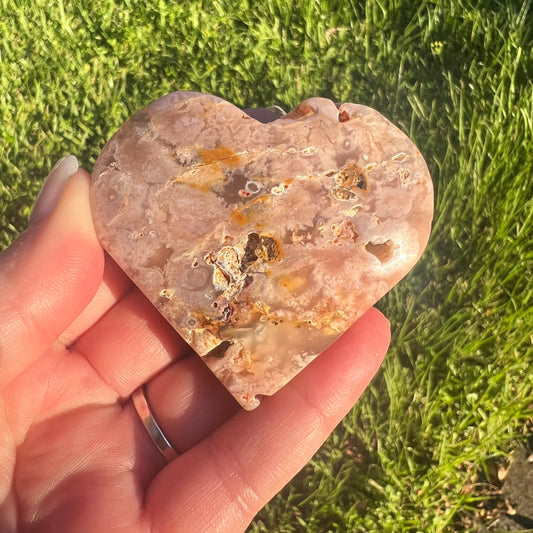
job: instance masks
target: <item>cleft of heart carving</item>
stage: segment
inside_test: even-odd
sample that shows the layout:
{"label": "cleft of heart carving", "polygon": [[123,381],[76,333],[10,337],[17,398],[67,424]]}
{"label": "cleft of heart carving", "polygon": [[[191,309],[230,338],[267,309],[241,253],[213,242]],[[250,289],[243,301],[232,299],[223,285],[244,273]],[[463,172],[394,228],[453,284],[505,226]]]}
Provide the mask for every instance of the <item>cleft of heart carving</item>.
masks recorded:
{"label": "cleft of heart carving", "polygon": [[409,138],[375,110],[349,102],[338,106],[328,99],[310,98],[280,119],[264,125],[219,97],[191,92],[175,92],[160,99],[133,115],[106,144],[94,168],[91,198],[95,225],[102,245],[202,359],[246,410],[259,406],[260,396],[275,393],[337,338],[411,269],[422,253],[429,237],[433,208],[433,187],[424,159]]}

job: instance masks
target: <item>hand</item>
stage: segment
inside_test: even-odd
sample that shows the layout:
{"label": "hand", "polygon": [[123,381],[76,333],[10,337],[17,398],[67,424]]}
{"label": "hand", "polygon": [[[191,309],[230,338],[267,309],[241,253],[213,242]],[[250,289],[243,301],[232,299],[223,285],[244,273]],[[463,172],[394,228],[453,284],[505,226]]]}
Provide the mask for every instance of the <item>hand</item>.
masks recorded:
{"label": "hand", "polygon": [[[256,411],[244,412],[187,345],[104,253],[94,233],[88,199],[89,177],[71,157],[52,173],[34,211],[29,228],[0,258],[0,530],[52,532],[169,531],[190,532],[243,531],[263,505],[291,479],[306,463],[356,401],[377,370],[389,343],[389,324],[379,312],[372,308],[348,332],[277,394],[264,400]],[[157,421],[180,456],[168,465],[153,443],[128,398],[145,381],[147,398]]]}

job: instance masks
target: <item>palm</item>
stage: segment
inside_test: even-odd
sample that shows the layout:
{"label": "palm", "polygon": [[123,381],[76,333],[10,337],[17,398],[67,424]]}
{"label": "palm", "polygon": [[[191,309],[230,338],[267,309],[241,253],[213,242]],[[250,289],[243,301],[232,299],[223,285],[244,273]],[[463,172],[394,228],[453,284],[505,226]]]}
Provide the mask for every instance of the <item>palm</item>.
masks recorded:
{"label": "palm", "polygon": [[[285,388],[252,413],[243,412],[203,364],[111,261],[105,262],[90,223],[85,176],[81,174],[69,184],[54,215],[0,259],[0,287],[6,287],[0,310],[6,332],[0,336],[0,525],[12,529],[47,531],[171,531],[236,531],[244,529],[256,512],[303,466],[362,391],[377,368],[389,339],[384,319],[375,310],[369,313],[337,343]],[[180,456],[168,466],[149,438],[128,399],[133,390],[147,381],[147,395],[158,421]]]}

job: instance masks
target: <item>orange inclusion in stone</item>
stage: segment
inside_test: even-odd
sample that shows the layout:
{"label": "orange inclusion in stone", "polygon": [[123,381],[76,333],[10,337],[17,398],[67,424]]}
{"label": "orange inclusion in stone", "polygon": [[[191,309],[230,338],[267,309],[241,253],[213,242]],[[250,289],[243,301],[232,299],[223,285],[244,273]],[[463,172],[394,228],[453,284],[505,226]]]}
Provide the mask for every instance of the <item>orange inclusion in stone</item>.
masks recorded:
{"label": "orange inclusion in stone", "polygon": [[202,184],[200,185],[198,184],[193,183],[189,185],[191,188],[199,190],[204,193],[209,193],[211,189],[211,187],[207,184]]}
{"label": "orange inclusion in stone", "polygon": [[199,153],[204,163],[209,164],[217,162],[222,162],[229,166],[235,166],[239,164],[240,160],[239,156],[235,154],[232,150],[224,146],[220,146],[212,149],[205,149],[200,151]]}
{"label": "orange inclusion in stone", "polygon": [[230,218],[238,224],[242,226],[243,225],[244,225],[248,222],[248,218],[238,209],[237,209],[231,213]]}

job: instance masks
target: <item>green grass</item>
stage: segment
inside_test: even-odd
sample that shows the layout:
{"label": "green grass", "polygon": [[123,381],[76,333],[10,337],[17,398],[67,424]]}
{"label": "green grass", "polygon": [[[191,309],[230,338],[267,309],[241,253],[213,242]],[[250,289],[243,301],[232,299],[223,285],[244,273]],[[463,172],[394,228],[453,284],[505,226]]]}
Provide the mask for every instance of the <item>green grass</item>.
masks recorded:
{"label": "green grass", "polygon": [[63,154],[74,153],[89,170],[107,138],[135,110],[169,91],[185,89],[214,93],[244,107],[277,103],[287,108],[312,94],[374,106],[408,133],[424,154],[434,179],[436,194],[435,226],[428,250],[413,272],[378,305],[392,320],[393,345],[379,374],[365,395],[311,462],[285,490],[268,504],[250,527],[249,532],[395,532],[468,531],[484,499],[497,490],[484,475],[492,461],[504,459],[514,446],[528,437],[527,421],[533,419],[533,288],[533,6],[526,0],[360,0],[233,2],[226,0],[178,2],[102,1],[59,2],[0,0],[0,247],[6,246],[25,225],[34,199],[49,168]]}

